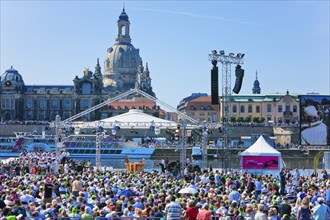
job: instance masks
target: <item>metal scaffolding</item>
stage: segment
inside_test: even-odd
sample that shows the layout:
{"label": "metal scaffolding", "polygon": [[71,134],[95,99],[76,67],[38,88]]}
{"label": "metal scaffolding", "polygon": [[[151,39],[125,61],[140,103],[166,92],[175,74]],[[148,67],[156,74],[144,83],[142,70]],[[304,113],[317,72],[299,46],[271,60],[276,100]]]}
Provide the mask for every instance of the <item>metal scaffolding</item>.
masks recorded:
{"label": "metal scaffolding", "polygon": [[221,110],[222,112],[222,119],[221,117],[222,125],[222,132],[223,136],[222,141],[222,169],[226,169],[226,165],[225,161],[227,156],[227,152],[229,137],[229,128],[231,112],[231,109],[229,104],[231,99],[231,64],[243,64],[244,60],[244,54],[238,53],[235,57],[234,53],[229,53],[229,55],[225,55],[225,53],[222,49],[218,54],[214,49],[210,55],[209,53],[209,59],[215,67],[218,61],[222,64],[222,102],[221,100],[222,106]]}
{"label": "metal scaffolding", "polygon": [[208,168],[208,163],[207,156],[208,158],[207,151],[207,145],[208,147],[207,143],[208,135],[207,129],[205,126],[202,131],[202,138],[201,142],[202,144],[202,165],[201,169],[203,170],[207,170]]}
{"label": "metal scaffolding", "polygon": [[186,163],[187,156],[186,155],[186,150],[187,152],[186,145],[186,130],[187,124],[184,122],[182,122],[181,125],[181,143],[180,160],[180,169],[183,174],[184,169],[185,169],[187,164]]}

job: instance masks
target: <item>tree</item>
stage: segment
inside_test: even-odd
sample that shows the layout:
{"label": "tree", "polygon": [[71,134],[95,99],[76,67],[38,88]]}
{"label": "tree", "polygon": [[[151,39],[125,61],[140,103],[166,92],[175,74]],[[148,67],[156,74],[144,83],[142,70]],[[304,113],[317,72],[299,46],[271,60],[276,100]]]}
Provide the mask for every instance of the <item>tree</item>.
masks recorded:
{"label": "tree", "polygon": [[231,122],[235,123],[236,121],[236,117],[235,116],[231,116]]}
{"label": "tree", "polygon": [[318,170],[319,162],[320,159],[323,155],[323,151],[319,151],[315,156],[313,162],[313,169],[316,176],[317,176],[318,172],[316,171]]}
{"label": "tree", "polygon": [[259,121],[259,117],[252,117],[252,121],[255,123],[258,123]]}
{"label": "tree", "polygon": [[237,116],[236,118],[236,122],[243,122],[243,117],[241,116]]}
{"label": "tree", "polygon": [[251,116],[248,116],[244,117],[244,122],[251,122],[252,117]]}
{"label": "tree", "polygon": [[266,119],[264,117],[260,117],[262,118],[259,118],[259,123],[264,123]]}

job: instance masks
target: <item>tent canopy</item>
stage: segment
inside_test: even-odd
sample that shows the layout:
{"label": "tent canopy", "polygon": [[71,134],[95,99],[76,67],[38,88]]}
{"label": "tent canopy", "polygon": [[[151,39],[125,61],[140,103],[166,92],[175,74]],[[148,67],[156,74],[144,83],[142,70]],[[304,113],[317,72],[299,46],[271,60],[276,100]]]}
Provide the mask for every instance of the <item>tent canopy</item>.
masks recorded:
{"label": "tent canopy", "polygon": [[241,153],[241,158],[242,168],[245,169],[252,170],[256,172],[259,171],[263,172],[265,170],[275,170],[279,171],[282,167],[285,167],[285,165],[280,152],[275,149],[265,140],[263,136],[260,136],[256,142],[250,147]]}
{"label": "tent canopy", "polygon": [[241,156],[281,156],[281,153],[275,149],[266,141],[262,135],[261,135],[255,143],[247,149],[241,153]]}
{"label": "tent canopy", "polygon": [[156,126],[177,126],[177,122],[170,121],[152,116],[142,112],[144,111],[140,110],[132,109],[134,110],[129,110],[129,112],[125,113],[115,116],[101,120],[101,122],[108,123],[110,123],[127,126],[131,125],[132,126],[151,126],[149,125],[153,124]]}

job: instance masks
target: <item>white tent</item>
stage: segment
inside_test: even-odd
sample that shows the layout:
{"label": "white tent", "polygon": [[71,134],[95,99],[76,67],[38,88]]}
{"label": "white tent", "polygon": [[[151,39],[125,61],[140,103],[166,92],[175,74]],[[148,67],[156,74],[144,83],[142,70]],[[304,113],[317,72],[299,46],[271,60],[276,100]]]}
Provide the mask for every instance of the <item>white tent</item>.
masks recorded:
{"label": "white tent", "polygon": [[170,121],[152,116],[142,112],[144,111],[140,110],[132,109],[134,110],[129,110],[129,112],[125,113],[115,116],[101,120],[100,122],[107,123],[120,126],[123,127],[127,126],[127,127],[131,126],[142,127],[149,127],[153,125],[157,127],[166,127],[177,126],[177,122]]}
{"label": "white tent", "polygon": [[265,140],[263,136],[260,136],[256,142],[251,146],[240,154],[242,163],[242,167],[243,169],[254,170],[280,170],[284,165],[282,158],[281,153],[275,149]]}

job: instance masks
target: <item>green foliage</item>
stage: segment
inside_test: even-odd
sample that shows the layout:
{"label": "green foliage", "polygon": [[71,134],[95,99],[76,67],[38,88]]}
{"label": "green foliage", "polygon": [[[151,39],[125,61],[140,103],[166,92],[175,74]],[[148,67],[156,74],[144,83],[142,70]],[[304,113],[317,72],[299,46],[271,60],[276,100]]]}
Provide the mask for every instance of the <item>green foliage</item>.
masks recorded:
{"label": "green foliage", "polygon": [[252,116],[248,116],[244,117],[244,122],[251,122],[252,118]]}

